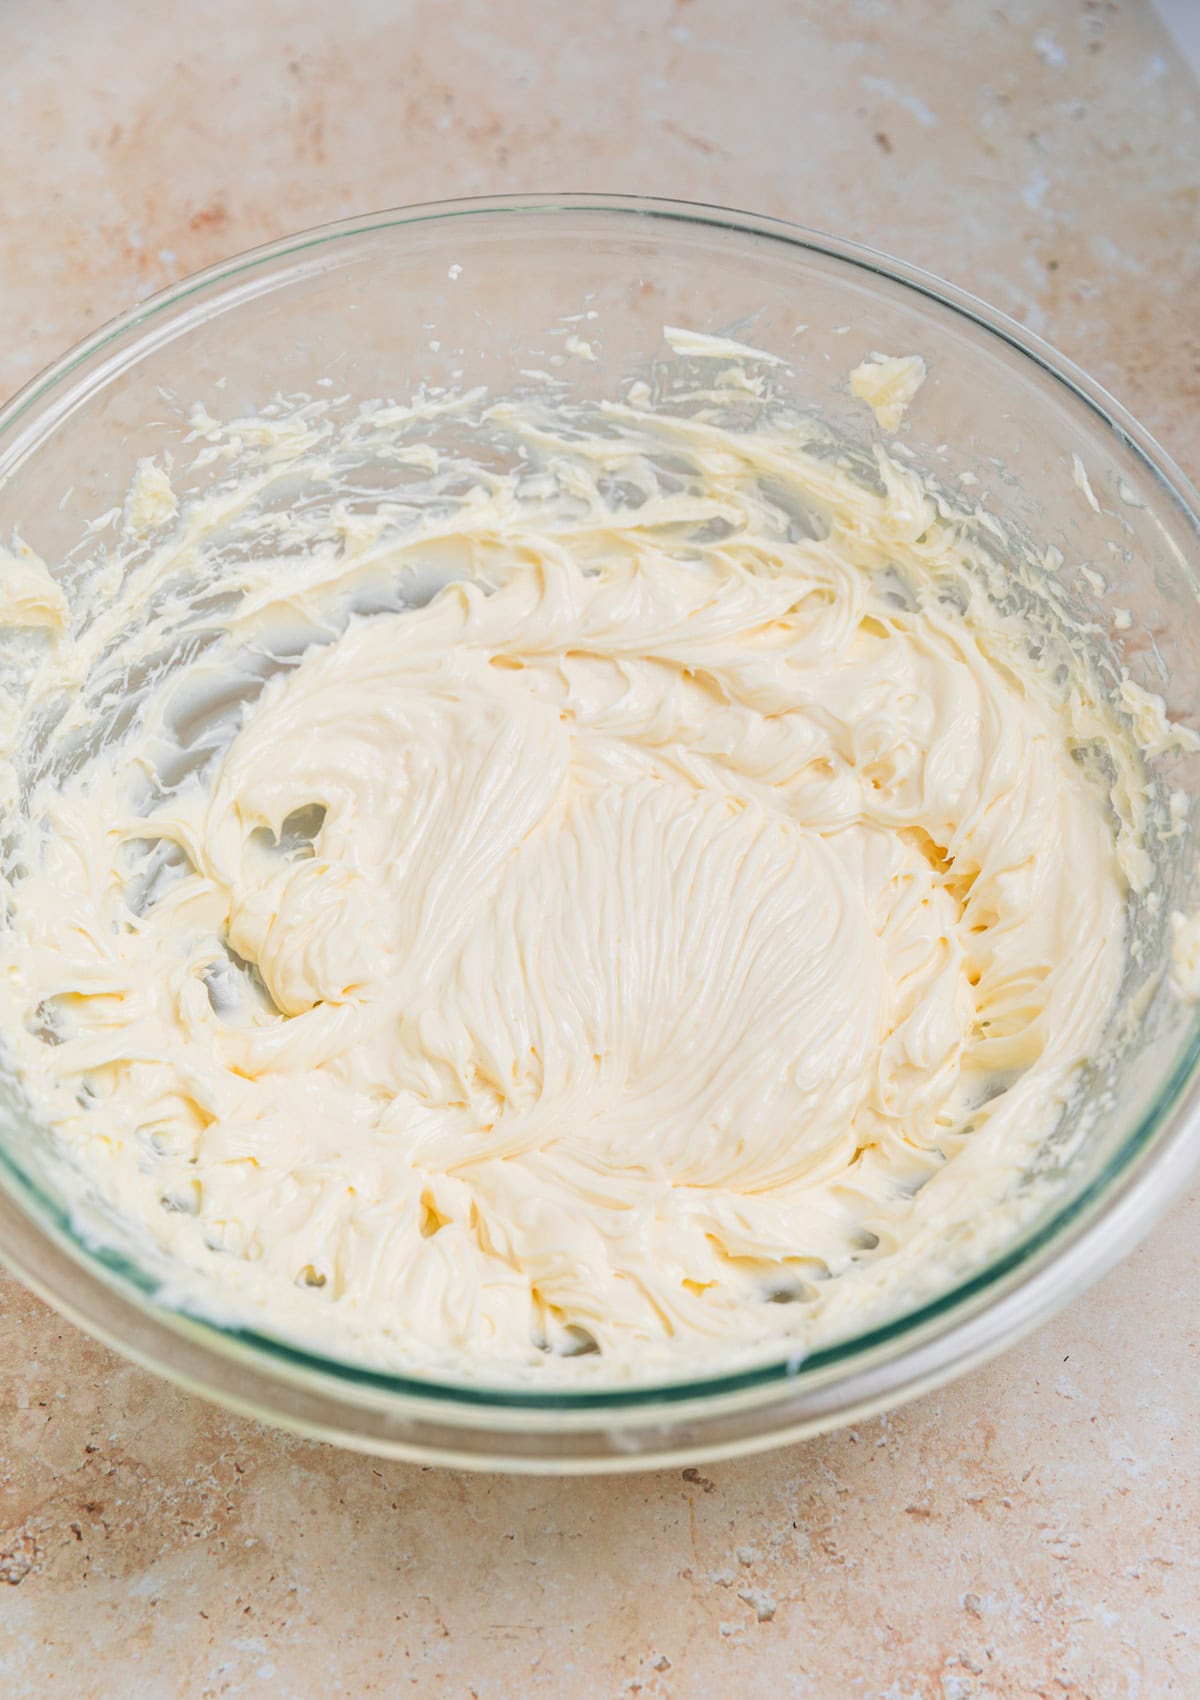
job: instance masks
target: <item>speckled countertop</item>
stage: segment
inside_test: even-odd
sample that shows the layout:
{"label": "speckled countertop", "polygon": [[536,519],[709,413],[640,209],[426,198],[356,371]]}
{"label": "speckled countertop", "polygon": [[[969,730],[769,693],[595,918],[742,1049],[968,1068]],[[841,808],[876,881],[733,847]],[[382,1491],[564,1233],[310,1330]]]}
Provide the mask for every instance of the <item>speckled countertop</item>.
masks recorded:
{"label": "speckled countertop", "polygon": [[[1122,1267],[1036,1337],[953,1388],[892,1417],[753,1461],[622,1479],[567,1481],[475,1478],[354,1457],[231,1419],[114,1358],[0,1277],[0,1692],[9,1700],[440,1695],[572,1700],[625,1696],[794,1696],[814,1700],[1194,1700],[1200,1693],[1200,1431],[1200,1197],[1193,1197]],[[460,0],[208,1],[202,6],[10,0],[0,12],[0,390],[8,392],[95,323],[176,277],[255,242],[360,209],[517,187],[627,189],[741,205],[874,242],[975,289],[1093,370],[1200,475],[1200,93],[1146,6],[1131,0],[756,0],[601,0],[593,6]]]}

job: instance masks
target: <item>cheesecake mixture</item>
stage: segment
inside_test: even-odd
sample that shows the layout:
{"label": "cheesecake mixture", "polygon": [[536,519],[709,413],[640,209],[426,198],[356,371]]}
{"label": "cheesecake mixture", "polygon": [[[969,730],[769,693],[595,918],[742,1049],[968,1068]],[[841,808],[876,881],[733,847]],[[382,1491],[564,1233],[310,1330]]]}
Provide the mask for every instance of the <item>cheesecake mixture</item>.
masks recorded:
{"label": "cheesecake mixture", "polygon": [[[50,576],[19,542],[5,560],[9,615],[43,648],[3,774],[27,798],[9,852],[0,969],[10,1065],[61,1161],[169,1277],[172,1302],[374,1366],[574,1380],[715,1369],[770,1350],[799,1354],[888,1315],[988,1255],[1019,1220],[1021,1184],[1106,1030],[1125,963],[1125,900],[1146,874],[1137,834],[1138,752],[1075,667],[997,593],[1007,570],[992,541],[885,450],[849,461],[814,426],[762,412],[741,430],[710,405],[657,414],[641,391],[566,425],[546,407],[462,402],[459,448],[430,448],[432,407],[365,409],[346,434],[315,404],[222,425],[201,412],[177,466],[148,460],[86,574]],[[892,429],[913,387],[913,363],[875,364],[862,380]],[[391,471],[386,493],[345,472],[344,442]],[[222,475],[190,495],[187,455]]]}

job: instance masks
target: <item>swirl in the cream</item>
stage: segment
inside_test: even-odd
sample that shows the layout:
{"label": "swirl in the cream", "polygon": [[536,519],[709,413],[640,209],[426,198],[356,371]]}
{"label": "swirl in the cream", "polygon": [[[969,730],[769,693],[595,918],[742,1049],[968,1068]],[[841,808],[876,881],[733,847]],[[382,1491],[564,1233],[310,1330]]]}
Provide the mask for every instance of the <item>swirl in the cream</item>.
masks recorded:
{"label": "swirl in the cream", "polygon": [[[591,491],[583,520],[500,491],[464,510],[460,542],[481,570],[413,611],[362,617],[268,684],[218,761],[150,803],[127,803],[149,744],[121,746],[45,806],[42,849],[17,890],[8,969],[30,1026],[50,1024],[24,1069],[51,1120],[114,1199],[252,1321],[388,1363],[459,1361],[495,1369],[595,1345],[613,1373],[674,1356],[713,1361],[756,1340],[827,1338],[878,1293],[1000,1199],[1058,1113],[1110,1010],[1121,966],[1123,882],[1102,796],[1073,759],[1065,708],[998,619],[938,590],[957,545],[909,476],[892,467],[879,493],[750,439],[737,450],[701,434],[692,447],[698,504],[728,517],[708,535],[667,506],[616,519]],[[792,476],[828,533],[806,538],[763,489]]]}

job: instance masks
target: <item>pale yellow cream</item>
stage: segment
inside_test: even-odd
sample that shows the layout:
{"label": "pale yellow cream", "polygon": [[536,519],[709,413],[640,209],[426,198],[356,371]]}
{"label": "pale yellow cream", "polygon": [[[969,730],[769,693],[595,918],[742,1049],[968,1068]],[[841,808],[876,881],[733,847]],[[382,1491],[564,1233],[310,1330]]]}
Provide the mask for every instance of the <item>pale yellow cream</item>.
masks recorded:
{"label": "pale yellow cream", "polygon": [[[612,408],[612,437],[559,442],[515,411],[508,421],[541,469],[477,473],[468,492],[400,530],[361,513],[335,515],[336,547],[297,548],[230,566],[225,636],[144,690],[126,736],[36,795],[0,965],[24,1090],[89,1182],[177,1262],[186,1303],[370,1362],[505,1376],[538,1362],[562,1377],[710,1367],[776,1343],[801,1352],[922,1292],[993,1242],[1018,1176],[1062,1110],[1109,1017],[1122,968],[1125,874],[1104,791],[1072,756],[1102,722],[1096,703],[1028,658],[1025,632],[980,589],[973,543],[912,474],[880,455],[872,482],[815,453],[801,428],[750,433]],[[188,507],[158,468],[141,468],[126,528],[171,527],[128,582],[142,600],[193,567],[271,477],[320,445],[293,421],[243,489]],[[287,650],[277,635],[302,613],[308,636],[187,767],[187,683],[238,678],[232,657]],[[332,617],[349,582],[399,580],[432,562],[450,582],[421,607]],[[79,680],[131,618],[121,601],[61,636],[42,681]],[[201,424],[218,456],[254,440],[253,427]],[[35,618],[61,612],[42,590]]]}
{"label": "pale yellow cream", "polygon": [[880,427],[890,433],[898,430],[908,406],[912,403],[926,378],[926,365],[920,356],[893,357],[875,353],[854,368],[850,375],[850,392],[870,406]]}

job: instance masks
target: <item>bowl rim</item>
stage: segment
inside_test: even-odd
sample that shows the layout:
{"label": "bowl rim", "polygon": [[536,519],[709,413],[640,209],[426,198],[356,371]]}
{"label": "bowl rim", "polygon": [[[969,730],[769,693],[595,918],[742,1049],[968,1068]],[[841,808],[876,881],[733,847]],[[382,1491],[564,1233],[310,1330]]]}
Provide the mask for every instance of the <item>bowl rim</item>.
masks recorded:
{"label": "bowl rim", "polygon": [[[480,1463],[474,1447],[464,1452],[343,1431],[330,1415],[315,1422],[273,1404],[274,1396],[317,1387],[343,1415],[379,1406],[381,1398],[464,1432],[500,1423],[511,1444],[522,1428],[561,1433],[603,1421],[609,1430],[630,1429],[628,1440],[607,1463],[558,1462],[554,1467],[609,1467],[739,1451],[844,1421],[922,1390],[993,1353],[1043,1320],[1103,1272],[1144,1235],[1200,1165],[1200,1009],[1153,1102],[1087,1186],[973,1275],[900,1316],[796,1359],[794,1352],[730,1372],[603,1388],[493,1386],[381,1371],[316,1353],[250,1328],[232,1328],[156,1303],[147,1282],[80,1241],[64,1213],[8,1155],[0,1152],[0,1259],[53,1306],[130,1357],[211,1397],[293,1427],[400,1455]],[[1069,391],[1139,459],[1198,540],[1190,577],[1200,582],[1200,495],[1166,450],[1104,388],[1037,335],[959,286],[862,244],[777,219],[699,203],[653,197],[571,192],[487,196],[413,204],[324,224],[251,248],[180,280],[101,325],[26,383],[0,409],[0,486],[29,449],[18,425],[45,402],[50,425],[113,375],[108,364],[65,390],[72,375],[111,345],[126,340],[123,367],[157,339],[132,333],[180,325],[188,301],[241,279],[264,281],[287,259],[373,233],[486,215],[539,217],[583,213],[666,222],[768,239],[823,256],[925,298],[1009,346]],[[633,1437],[654,1418],[673,1423],[720,1408],[749,1413],[783,1400],[793,1420],[772,1433],[747,1433],[728,1443],[640,1456]],[[236,1364],[253,1385],[245,1398],[202,1371],[206,1353]],[[842,1388],[845,1398],[805,1411],[804,1392]],[[170,1361],[170,1345],[187,1341],[187,1367]],[[115,1306],[88,1292],[89,1284],[106,1289]],[[18,1217],[33,1230],[32,1237],[16,1233]],[[72,1261],[85,1280],[70,1277]]]}

